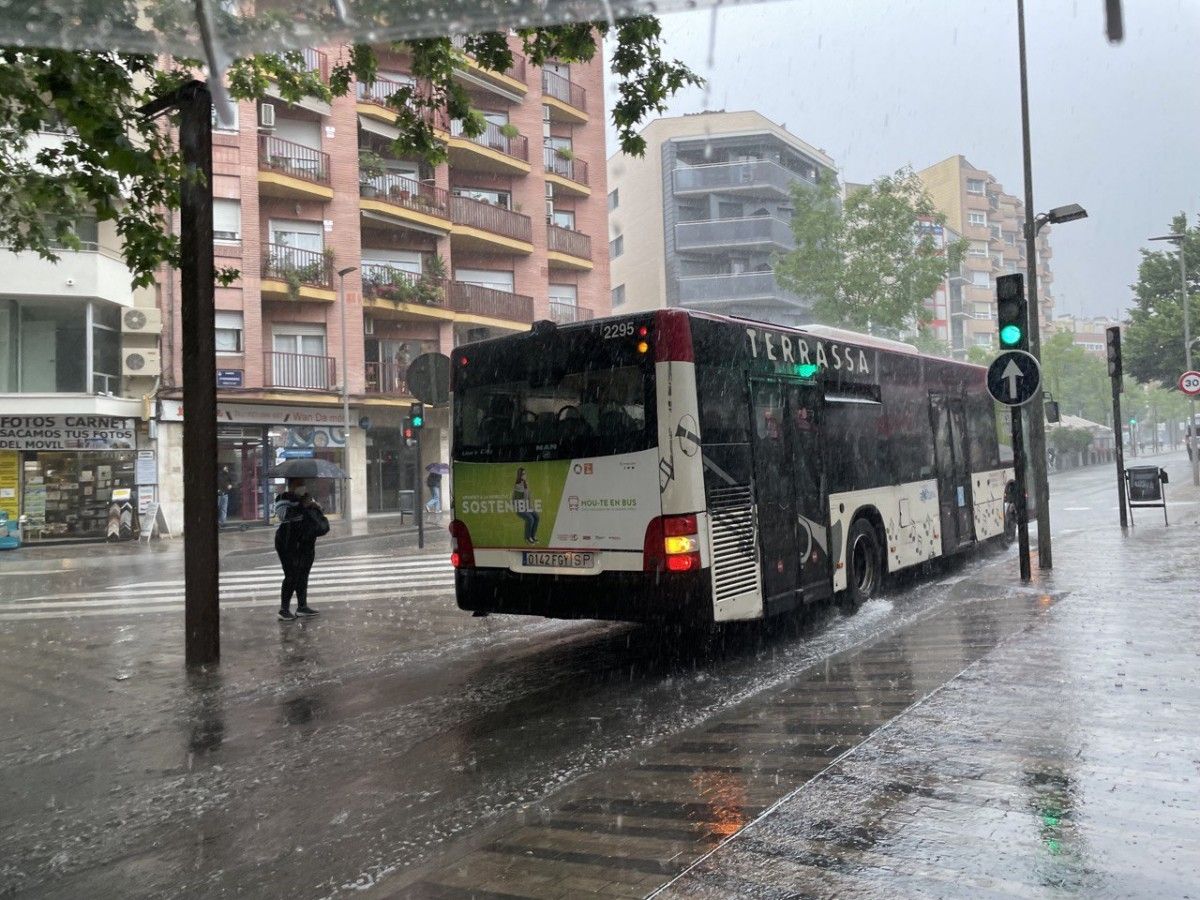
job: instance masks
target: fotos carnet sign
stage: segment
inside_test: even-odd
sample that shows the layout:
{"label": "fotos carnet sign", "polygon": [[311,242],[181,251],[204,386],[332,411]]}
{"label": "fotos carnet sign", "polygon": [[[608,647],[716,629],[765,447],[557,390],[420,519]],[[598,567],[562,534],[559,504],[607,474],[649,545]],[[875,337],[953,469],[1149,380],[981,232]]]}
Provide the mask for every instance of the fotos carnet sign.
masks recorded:
{"label": "fotos carnet sign", "polygon": [[132,420],[120,417],[100,416],[0,416],[0,450],[95,450],[134,449],[137,443]]}

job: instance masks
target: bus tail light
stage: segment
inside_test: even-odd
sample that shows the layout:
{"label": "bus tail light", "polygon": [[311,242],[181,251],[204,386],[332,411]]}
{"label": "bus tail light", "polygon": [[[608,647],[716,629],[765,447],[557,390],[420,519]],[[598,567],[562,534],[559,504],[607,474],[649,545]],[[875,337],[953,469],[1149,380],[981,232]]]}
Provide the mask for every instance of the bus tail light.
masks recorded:
{"label": "bus tail light", "polygon": [[697,571],[701,566],[698,522],[695,514],[658,517],[652,520],[647,527],[644,542],[644,572],[666,571],[673,572]]}
{"label": "bus tail light", "polygon": [[450,523],[449,528],[451,539],[451,563],[454,568],[475,568],[474,550],[469,531],[465,523],[456,519]]}

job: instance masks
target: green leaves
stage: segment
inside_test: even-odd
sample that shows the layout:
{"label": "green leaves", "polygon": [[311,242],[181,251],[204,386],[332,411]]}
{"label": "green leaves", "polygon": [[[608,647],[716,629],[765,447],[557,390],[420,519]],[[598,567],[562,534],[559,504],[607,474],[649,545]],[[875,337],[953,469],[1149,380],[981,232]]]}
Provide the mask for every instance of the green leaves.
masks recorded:
{"label": "green leaves", "polygon": [[842,203],[835,179],[822,174],[815,189],[798,182],[792,188],[794,212],[792,226],[797,248],[776,260],[776,276],[784,287],[812,299],[814,315],[819,322],[893,336],[929,319],[924,304],[944,278],[951,265],[957,266],[966,248],[956,243],[945,253],[921,227],[921,222],[943,223],[943,217],[937,212],[916,175],[907,167],[850,193]]}
{"label": "green leaves", "polygon": [[[1157,381],[1172,388],[1186,367],[1184,340],[1184,323],[1178,250],[1175,245],[1167,245],[1168,249],[1152,251],[1143,250],[1138,282],[1132,287],[1138,304],[1129,313],[1130,324],[1123,335],[1123,351],[1125,370],[1144,383]],[[1200,228],[1187,228],[1186,217],[1179,215],[1173,220],[1170,232],[1186,234],[1183,250],[1186,264],[1191,332],[1192,337],[1200,336],[1200,305],[1196,302],[1200,289]],[[1200,359],[1200,353],[1193,347],[1193,365]]]}

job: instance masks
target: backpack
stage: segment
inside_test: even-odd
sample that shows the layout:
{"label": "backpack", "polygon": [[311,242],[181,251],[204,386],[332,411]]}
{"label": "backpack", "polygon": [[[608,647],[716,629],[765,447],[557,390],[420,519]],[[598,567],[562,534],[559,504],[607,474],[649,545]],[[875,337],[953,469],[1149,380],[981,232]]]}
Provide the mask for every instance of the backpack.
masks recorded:
{"label": "backpack", "polygon": [[330,526],[327,518],[319,508],[315,507],[305,507],[305,514],[306,523],[311,531],[313,537],[320,537],[325,535],[330,531]]}

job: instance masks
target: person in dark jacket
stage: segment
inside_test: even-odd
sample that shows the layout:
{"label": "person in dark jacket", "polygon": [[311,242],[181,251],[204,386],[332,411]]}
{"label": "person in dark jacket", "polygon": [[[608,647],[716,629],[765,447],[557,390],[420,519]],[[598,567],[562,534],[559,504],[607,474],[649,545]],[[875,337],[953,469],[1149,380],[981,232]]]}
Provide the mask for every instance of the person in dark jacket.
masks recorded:
{"label": "person in dark jacket", "polygon": [[[307,604],[307,590],[309,575],[315,559],[315,539],[328,532],[328,523],[320,507],[309,497],[303,479],[289,479],[286,491],[277,496],[275,502],[275,514],[279,521],[274,544],[284,572],[281,590],[281,607],[277,616],[283,621],[292,621],[299,617],[310,617],[319,614]],[[293,593],[298,601],[295,613],[291,612],[290,605]]]}

